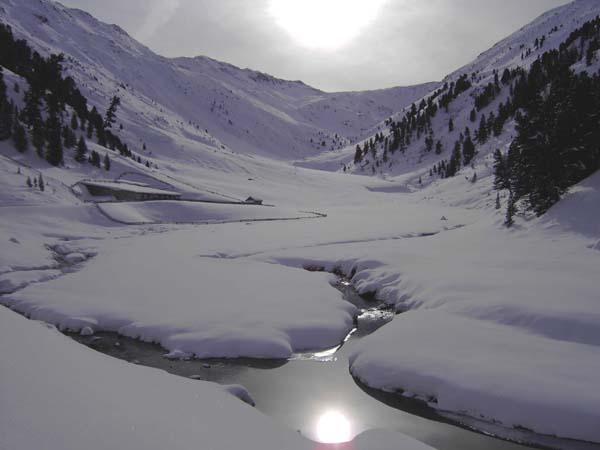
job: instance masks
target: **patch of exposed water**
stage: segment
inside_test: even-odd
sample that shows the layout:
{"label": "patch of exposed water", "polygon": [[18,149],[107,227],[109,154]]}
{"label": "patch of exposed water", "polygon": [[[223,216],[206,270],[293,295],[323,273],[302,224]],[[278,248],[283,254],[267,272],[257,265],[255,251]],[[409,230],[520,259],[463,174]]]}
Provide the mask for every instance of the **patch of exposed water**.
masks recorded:
{"label": "patch of exposed water", "polygon": [[[97,351],[137,364],[158,368],[180,376],[219,383],[224,385],[239,384],[245,387],[256,402],[256,408],[284,426],[297,430],[308,438],[322,442],[330,437],[331,425],[323,431],[324,423],[334,422],[345,434],[339,436],[341,442],[346,434],[351,438],[370,429],[396,430],[441,450],[519,450],[527,447],[469,430],[468,422],[459,417],[444,416],[427,407],[424,403],[373,390],[354,380],[348,371],[348,358],[356,342],[390,322],[396,313],[370,296],[360,297],[347,280],[341,279],[337,287],[348,301],[354,304],[361,311],[355,322],[355,327],[341,344],[331,349],[294,354],[289,360],[221,359],[199,359],[175,360],[165,358],[165,350],[158,345],[120,336],[115,333],[99,332],[91,336],[69,333],[72,338]],[[586,450],[594,448],[583,444],[540,437],[538,447]],[[508,437],[515,440],[529,440],[531,434],[519,429]],[[477,426],[481,430],[494,434],[493,430]],[[458,421],[462,426],[454,426]]]}

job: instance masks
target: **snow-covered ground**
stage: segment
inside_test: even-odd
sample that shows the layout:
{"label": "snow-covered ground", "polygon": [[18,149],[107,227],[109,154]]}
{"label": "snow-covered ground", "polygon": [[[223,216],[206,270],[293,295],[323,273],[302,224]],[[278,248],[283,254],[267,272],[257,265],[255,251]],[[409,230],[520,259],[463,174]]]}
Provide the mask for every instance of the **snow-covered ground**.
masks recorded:
{"label": "snow-covered ground", "polygon": [[138,238],[114,242],[79,271],[48,283],[34,285],[2,300],[13,308],[34,318],[75,330],[88,326],[96,329],[116,331],[125,335],[159,343],[167,349],[188,352],[200,357],[230,357],[287,358],[295,351],[332,347],[340,343],[352,328],[352,317],[356,310],[329,286],[326,275],[315,275],[272,264],[201,257],[197,252],[202,248],[201,241],[210,236],[198,232],[194,240],[181,240],[178,246],[169,233],[167,239]]}
{"label": "snow-covered ground", "polygon": [[[36,283],[0,300],[5,304],[32,317],[71,329],[109,330],[159,343],[167,349],[200,356],[288,357],[295,350],[332,348],[352,327],[353,310],[329,284],[332,276],[305,272],[302,267],[342,268],[361,292],[373,292],[406,313],[364,341],[350,362],[353,374],[372,387],[401,391],[428,400],[433,408],[498,422],[509,428],[518,426],[549,434],[598,442],[599,401],[597,386],[600,335],[597,279],[600,274],[600,255],[596,248],[600,234],[588,227],[580,234],[564,211],[581,210],[599,195],[600,180],[596,174],[546,216],[508,231],[502,227],[501,213],[441,206],[436,200],[423,200],[422,194],[388,193],[356,188],[353,181],[346,186],[365,207],[322,205],[317,196],[311,197],[318,209],[329,214],[326,218],[288,222],[262,222],[196,226],[126,227],[101,227],[101,232],[69,242],[63,253],[94,254],[75,271],[42,283]],[[594,210],[587,209],[587,217],[578,216],[581,223],[597,223]],[[302,194],[300,184],[288,189]]]}
{"label": "snow-covered ground", "polygon": [[[174,377],[161,371],[137,366],[96,353],[72,341],[51,327],[38,322],[29,321],[2,307],[0,311],[0,347],[2,358],[0,369],[0,446],[4,449],[89,449],[126,448],[130,450],[162,450],[166,448],[191,449],[204,448],[229,450],[235,448],[263,450],[268,449],[315,449],[315,444],[301,437],[297,432],[278,428],[272,420],[260,414],[229,393],[230,388],[211,383]],[[358,449],[385,449],[426,450],[430,447],[396,433],[370,432],[358,438],[352,447]]]}
{"label": "snow-covered ground", "polygon": [[[64,168],[52,168],[30,151],[20,155],[6,142],[0,144],[0,293],[0,303],[34,318],[74,331],[109,330],[159,343],[175,355],[284,358],[299,350],[331,348],[340,342],[352,327],[354,310],[330,284],[334,276],[302,270],[309,266],[343,270],[361,293],[372,292],[404,313],[361,343],[349,362],[352,373],[369,386],[421,398],[440,411],[563,437],[600,442],[600,400],[597,377],[600,372],[600,216],[600,176],[596,174],[571,190],[568,196],[540,219],[521,217],[510,231],[502,227],[503,215],[494,208],[490,159],[483,151],[474,167],[452,179],[414,183],[433,162],[411,154],[390,180],[335,173],[352,155],[353,146],[336,153],[336,148],[374,134],[383,121],[433,89],[431,85],[365,93],[325,94],[300,83],[283,81],[204,58],[169,60],[153,54],[117,28],[51,2],[0,0],[0,16],[40,49],[62,50],[70,56],[68,69],[100,108],[117,92],[124,102],[118,117],[126,125],[121,137],[152,167],[112,154],[111,172],[76,163],[68,153]],[[19,450],[33,448],[199,448],[314,448],[314,444],[273,424],[216,385],[182,379],[113,360],[80,347],[57,332],[2,308],[0,312],[0,447]],[[482,84],[492,69],[514,63],[520,48],[564,19],[566,24],[546,45],[553,46],[575,25],[598,11],[597,1],[580,0],[545,16],[486,53],[465,70],[483,70]],[[71,187],[83,178],[136,181],[195,200],[242,201],[250,195],[276,206],[222,205],[192,202],[87,203]],[[397,434],[369,433],[357,438],[353,448],[427,448]],[[43,173],[46,190],[26,187],[26,178],[37,179]],[[511,130],[491,145],[506,146]],[[4,72],[10,86],[24,80]],[[476,184],[470,181],[473,169],[479,174]],[[326,168],[332,172],[320,172],[306,167]]]}

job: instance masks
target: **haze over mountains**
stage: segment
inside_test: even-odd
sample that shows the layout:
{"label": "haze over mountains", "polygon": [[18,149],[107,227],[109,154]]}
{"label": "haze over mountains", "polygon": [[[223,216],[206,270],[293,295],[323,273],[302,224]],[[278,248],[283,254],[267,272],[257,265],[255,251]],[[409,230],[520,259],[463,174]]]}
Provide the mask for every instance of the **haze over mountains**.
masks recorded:
{"label": "haze over mountains", "polygon": [[409,88],[397,88],[365,93],[327,94],[299,82],[284,81],[252,70],[244,70],[205,57],[168,59],[157,55],[133,39],[119,27],[101,23],[85,12],[66,8],[54,3],[31,5],[26,2],[4,7],[7,15],[4,20],[12,24],[15,34],[28,40],[44,52],[63,53],[71,58],[65,68],[101,106],[105,106],[112,95],[121,95],[125,109],[133,112],[130,129],[132,134],[164,125],[165,131],[195,142],[211,142],[211,137],[219,141],[212,144],[219,148],[221,143],[232,149],[284,159],[298,158],[319,153],[324,149],[338,148],[373,132],[374,127],[396,111],[425,94],[432,85]]}
{"label": "haze over mountains", "polygon": [[[202,56],[170,59],[156,55],[119,28],[49,0],[0,0],[2,79],[0,109],[0,134],[7,138],[0,142],[0,304],[2,360],[0,367],[0,447],[21,450],[36,448],[136,449],[197,448],[198,441],[214,449],[314,449],[314,431],[267,417],[230,398],[231,391],[247,399],[245,390],[171,376],[99,355],[75,344],[52,327],[87,335],[106,331],[160,345],[169,358],[250,358],[292,360],[302,353],[336,349],[350,338],[361,311],[330,287],[340,275],[360,293],[376,298],[395,319],[369,336],[359,338],[348,360],[349,376],[377,391],[401,393],[454,423],[507,439],[559,449],[593,449],[600,440],[600,397],[596,375],[600,372],[600,308],[597,285],[600,267],[600,152],[597,148],[600,130],[600,2],[579,0],[546,13],[443,80],[415,86],[363,92],[324,93],[299,81],[287,81]],[[353,429],[354,448],[455,449],[440,430],[419,433],[399,425],[386,433]],[[345,406],[333,392],[327,401]]]}

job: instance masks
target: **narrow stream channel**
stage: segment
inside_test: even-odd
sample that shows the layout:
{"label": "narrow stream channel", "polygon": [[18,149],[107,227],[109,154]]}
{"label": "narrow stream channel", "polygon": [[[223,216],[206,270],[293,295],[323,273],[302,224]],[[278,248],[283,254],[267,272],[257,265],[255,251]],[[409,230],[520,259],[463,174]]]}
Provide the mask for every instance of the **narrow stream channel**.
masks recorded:
{"label": "narrow stream channel", "polygon": [[[177,375],[224,384],[242,384],[256,401],[256,408],[284,426],[297,430],[306,437],[318,441],[317,424],[320,418],[329,411],[335,411],[343,415],[350,424],[352,437],[371,429],[395,430],[411,436],[440,450],[514,450],[530,448],[446,423],[444,419],[427,410],[407,406],[398,396],[383,394],[358,385],[350,375],[348,367],[348,357],[357,342],[363,337],[373,332],[393,319],[394,312],[379,309],[376,303],[361,298],[347,282],[343,282],[338,286],[345,298],[363,311],[357,322],[357,326],[341,347],[318,353],[297,354],[289,360],[275,361],[245,360],[169,360],[164,357],[166,351],[159,346],[120,336],[115,333],[99,332],[92,336],[69,333],[72,338],[85,345],[100,352],[137,364],[158,368]],[[539,448],[593,449],[586,444],[564,445],[557,440],[548,443],[541,437]]]}

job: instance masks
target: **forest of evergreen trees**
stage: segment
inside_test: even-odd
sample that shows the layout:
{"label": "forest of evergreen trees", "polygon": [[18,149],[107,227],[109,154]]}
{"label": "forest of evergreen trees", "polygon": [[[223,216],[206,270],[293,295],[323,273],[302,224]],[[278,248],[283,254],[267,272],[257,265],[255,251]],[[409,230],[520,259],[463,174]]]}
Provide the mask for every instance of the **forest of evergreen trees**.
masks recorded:
{"label": "forest of evergreen trees", "polygon": [[[508,189],[510,193],[510,204],[523,199],[525,205],[539,215],[543,214],[560,199],[569,187],[583,180],[600,168],[600,73],[589,74],[585,71],[574,72],[571,67],[580,62],[590,67],[600,42],[600,18],[596,18],[572,33],[558,49],[546,52],[534,62],[529,71],[520,74],[513,88],[515,104],[519,106],[515,116],[517,124],[517,136],[512,143],[507,156],[498,151],[495,154],[495,184],[497,189]],[[507,223],[512,223],[511,213],[509,204]]]}
{"label": "forest of evergreen trees", "polygon": [[[79,162],[89,161],[93,165],[100,167],[100,155],[93,150],[89,155],[83,134],[89,139],[96,138],[98,144],[109,149],[117,151],[122,155],[136,159],[126,144],[111,131],[120,101],[119,97],[114,96],[104,117],[100,114],[95,106],[89,109],[87,100],[77,87],[72,77],[63,77],[64,56],[52,54],[47,58],[32,50],[25,40],[15,39],[9,26],[0,23],[0,141],[12,138],[16,149],[21,152],[27,152],[30,142],[37,154],[55,166],[63,164],[64,149],[73,149],[75,159]],[[20,111],[11,100],[7,92],[8,87],[5,82],[2,67],[7,69],[27,80],[28,88],[23,94],[24,107]],[[110,160],[107,153],[104,158],[104,168],[110,170]],[[66,111],[69,106],[71,114]]]}
{"label": "forest of evergreen trees", "polygon": [[[600,73],[589,74],[585,69],[593,64],[600,46],[600,18],[596,17],[573,32],[559,48],[542,53],[527,71],[523,68],[505,69],[501,74],[494,70],[494,80],[473,94],[473,106],[469,117],[474,126],[473,133],[468,126],[460,132],[448,159],[440,160],[430,171],[430,176],[453,177],[464,167],[471,165],[478,152],[477,147],[486,144],[490,138],[501,136],[507,121],[515,119],[517,134],[507,155],[496,150],[494,160],[497,190],[508,190],[507,224],[512,224],[512,217],[517,211],[517,202],[540,216],[560,199],[569,187],[579,182],[600,168]],[[418,105],[414,103],[400,121],[388,120],[389,134],[378,133],[374,138],[356,147],[354,164],[364,169],[369,163],[373,172],[388,162],[389,155],[399,151],[404,152],[412,142],[424,138],[424,152],[434,151],[439,155],[445,150],[440,140],[435,138],[431,121],[442,108],[448,113],[450,104],[460,95],[470,89],[478,73],[463,74],[456,82],[447,83]],[[503,93],[507,94],[494,111],[484,111]],[[535,39],[534,48],[541,51],[546,41],[546,36]],[[453,133],[455,118],[449,117],[448,131]],[[579,64],[577,72],[572,69]]]}

